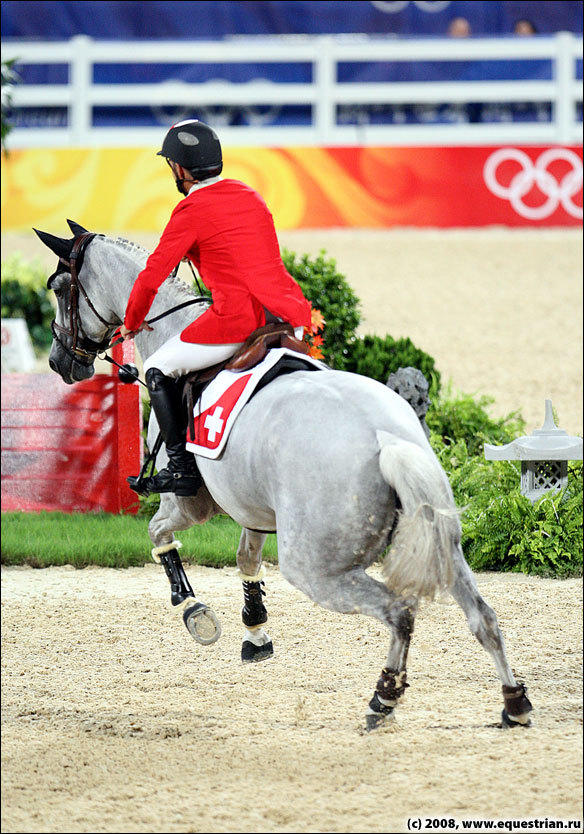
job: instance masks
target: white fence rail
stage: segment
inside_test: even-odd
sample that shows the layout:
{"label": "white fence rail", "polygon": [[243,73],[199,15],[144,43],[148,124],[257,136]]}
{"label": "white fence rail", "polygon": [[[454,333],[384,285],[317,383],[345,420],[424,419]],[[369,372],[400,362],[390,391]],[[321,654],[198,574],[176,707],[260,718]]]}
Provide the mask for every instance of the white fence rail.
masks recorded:
{"label": "white fence rail", "polygon": [[[263,124],[221,125],[221,140],[227,145],[283,146],[288,145],[450,145],[516,143],[529,144],[581,144],[583,123],[578,120],[577,106],[582,100],[582,82],[577,80],[577,60],[583,56],[583,38],[564,32],[551,37],[449,40],[445,39],[419,40],[358,36],[315,36],[245,39],[216,42],[103,42],[80,35],[64,43],[2,43],[2,60],[14,58],[21,64],[68,64],[70,83],[55,85],[15,85],[11,96],[14,108],[68,108],[67,127],[16,127],[8,137],[8,147],[118,146],[153,145],[160,141],[161,129],[176,119],[160,117],[160,107],[173,108],[184,117],[202,108],[238,107],[279,107],[286,104],[310,106],[311,122],[304,126]],[[487,81],[368,83],[338,82],[338,65],[348,62],[493,61],[518,62],[541,59],[552,61],[551,81]],[[431,104],[435,105],[473,103],[551,102],[551,121],[433,124],[339,124],[338,108],[343,106]],[[311,83],[278,83],[253,79],[248,82],[210,81],[203,83],[188,83],[178,80],[156,83],[92,84],[94,64],[214,64],[305,63],[312,65]],[[97,127],[93,122],[93,107],[135,107],[140,105],[151,108],[161,126]]]}

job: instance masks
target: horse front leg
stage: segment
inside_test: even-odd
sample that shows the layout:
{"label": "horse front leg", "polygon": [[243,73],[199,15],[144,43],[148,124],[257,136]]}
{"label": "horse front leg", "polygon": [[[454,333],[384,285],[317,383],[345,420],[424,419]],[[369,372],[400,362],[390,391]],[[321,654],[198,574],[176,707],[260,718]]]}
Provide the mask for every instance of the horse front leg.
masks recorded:
{"label": "horse front leg", "polygon": [[502,712],[502,728],[531,725],[529,714],[533,708],[527,696],[527,690],[524,684],[516,681],[506,656],[503,637],[500,631],[495,613],[480,595],[473,575],[465,559],[459,545],[455,551],[453,561],[455,572],[455,579],[450,591],[464,612],[470,629],[482,646],[492,657],[502,685],[504,708]]}
{"label": "horse front leg", "polygon": [[195,497],[178,497],[171,494],[162,494],[159,511],[152,518],[149,525],[149,534],[154,546],[151,552],[153,560],[158,564],[162,564],[171,587],[171,605],[178,612],[191,636],[198,642],[206,646],[217,641],[221,634],[221,626],[215,613],[204,602],[198,601],[186,575],[178,551],[182,544],[174,538],[174,531],[187,529],[196,523],[202,523],[220,511],[204,486]]}
{"label": "horse front leg", "polygon": [[263,600],[265,594],[263,578],[266,572],[262,566],[262,551],[267,534],[243,528],[237,552],[237,563],[243,588],[244,600],[244,606],[242,610],[242,620],[245,628],[241,652],[242,663],[249,663],[264,660],[273,655],[273,644],[269,635],[263,627],[269,618]]}

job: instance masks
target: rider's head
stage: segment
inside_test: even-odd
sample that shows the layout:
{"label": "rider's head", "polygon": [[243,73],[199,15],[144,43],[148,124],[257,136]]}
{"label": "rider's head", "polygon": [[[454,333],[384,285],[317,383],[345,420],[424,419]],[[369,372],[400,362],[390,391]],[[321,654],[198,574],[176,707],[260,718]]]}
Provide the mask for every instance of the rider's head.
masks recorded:
{"label": "rider's head", "polygon": [[216,134],[209,126],[198,120],[191,119],[174,124],[168,132],[158,153],[166,158],[173,171],[177,187],[180,193],[186,194],[188,190],[185,186],[185,181],[189,187],[196,181],[200,181],[219,175],[223,168],[221,145]]}

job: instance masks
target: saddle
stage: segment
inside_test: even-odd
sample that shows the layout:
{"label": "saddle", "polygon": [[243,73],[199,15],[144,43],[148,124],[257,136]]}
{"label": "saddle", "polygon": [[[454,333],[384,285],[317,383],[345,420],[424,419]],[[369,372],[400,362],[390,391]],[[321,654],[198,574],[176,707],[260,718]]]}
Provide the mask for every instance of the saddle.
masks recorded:
{"label": "saddle", "polygon": [[269,349],[274,348],[286,348],[306,355],[310,352],[308,345],[294,336],[294,329],[290,324],[282,322],[275,322],[264,326],[253,331],[241,347],[225,366],[226,370],[242,371],[247,370],[255,366],[264,359]]}
{"label": "saddle", "polygon": [[233,356],[224,362],[191,373],[181,378],[183,402],[190,424],[193,420],[194,406],[206,386],[223,370],[229,370],[241,372],[253,368],[265,358],[269,350],[273,348],[285,348],[303,355],[309,355],[309,346],[294,336],[294,328],[289,323],[281,322],[274,322],[263,326],[253,331],[243,344]]}

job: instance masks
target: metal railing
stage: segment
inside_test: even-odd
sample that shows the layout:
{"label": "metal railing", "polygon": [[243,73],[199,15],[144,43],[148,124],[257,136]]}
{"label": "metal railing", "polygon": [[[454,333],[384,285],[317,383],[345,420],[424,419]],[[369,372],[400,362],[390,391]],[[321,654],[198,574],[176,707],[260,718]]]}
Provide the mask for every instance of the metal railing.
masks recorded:
{"label": "metal railing", "polygon": [[[104,42],[79,35],[67,42],[2,43],[2,60],[14,58],[21,64],[66,64],[69,68],[69,84],[16,85],[12,92],[13,108],[68,108],[66,127],[16,127],[9,136],[8,147],[139,146],[159,143],[163,122],[149,126],[98,127],[94,123],[93,111],[97,107],[181,108],[190,115],[202,108],[300,105],[311,109],[309,125],[252,124],[221,126],[221,139],[227,145],[281,146],[300,145],[451,145],[512,143],[533,144],[579,144],[582,140],[582,122],[578,119],[577,106],[582,100],[582,82],[577,79],[577,61],[583,57],[583,38],[564,32],[551,37],[468,39],[398,39],[393,37],[341,36],[314,36],[244,39],[215,42]],[[355,83],[338,81],[338,65],[353,62],[377,63],[447,61],[502,61],[518,63],[531,60],[551,61],[551,80],[440,81]],[[550,121],[434,124],[342,124],[339,120],[339,107],[365,108],[372,105],[463,104],[472,102],[493,103],[546,102],[552,104]],[[108,84],[92,83],[95,64],[250,64],[250,80],[245,83],[212,80],[200,84],[174,80],[155,83]],[[253,78],[254,64],[310,64],[312,80],[306,83],[277,83]]]}

